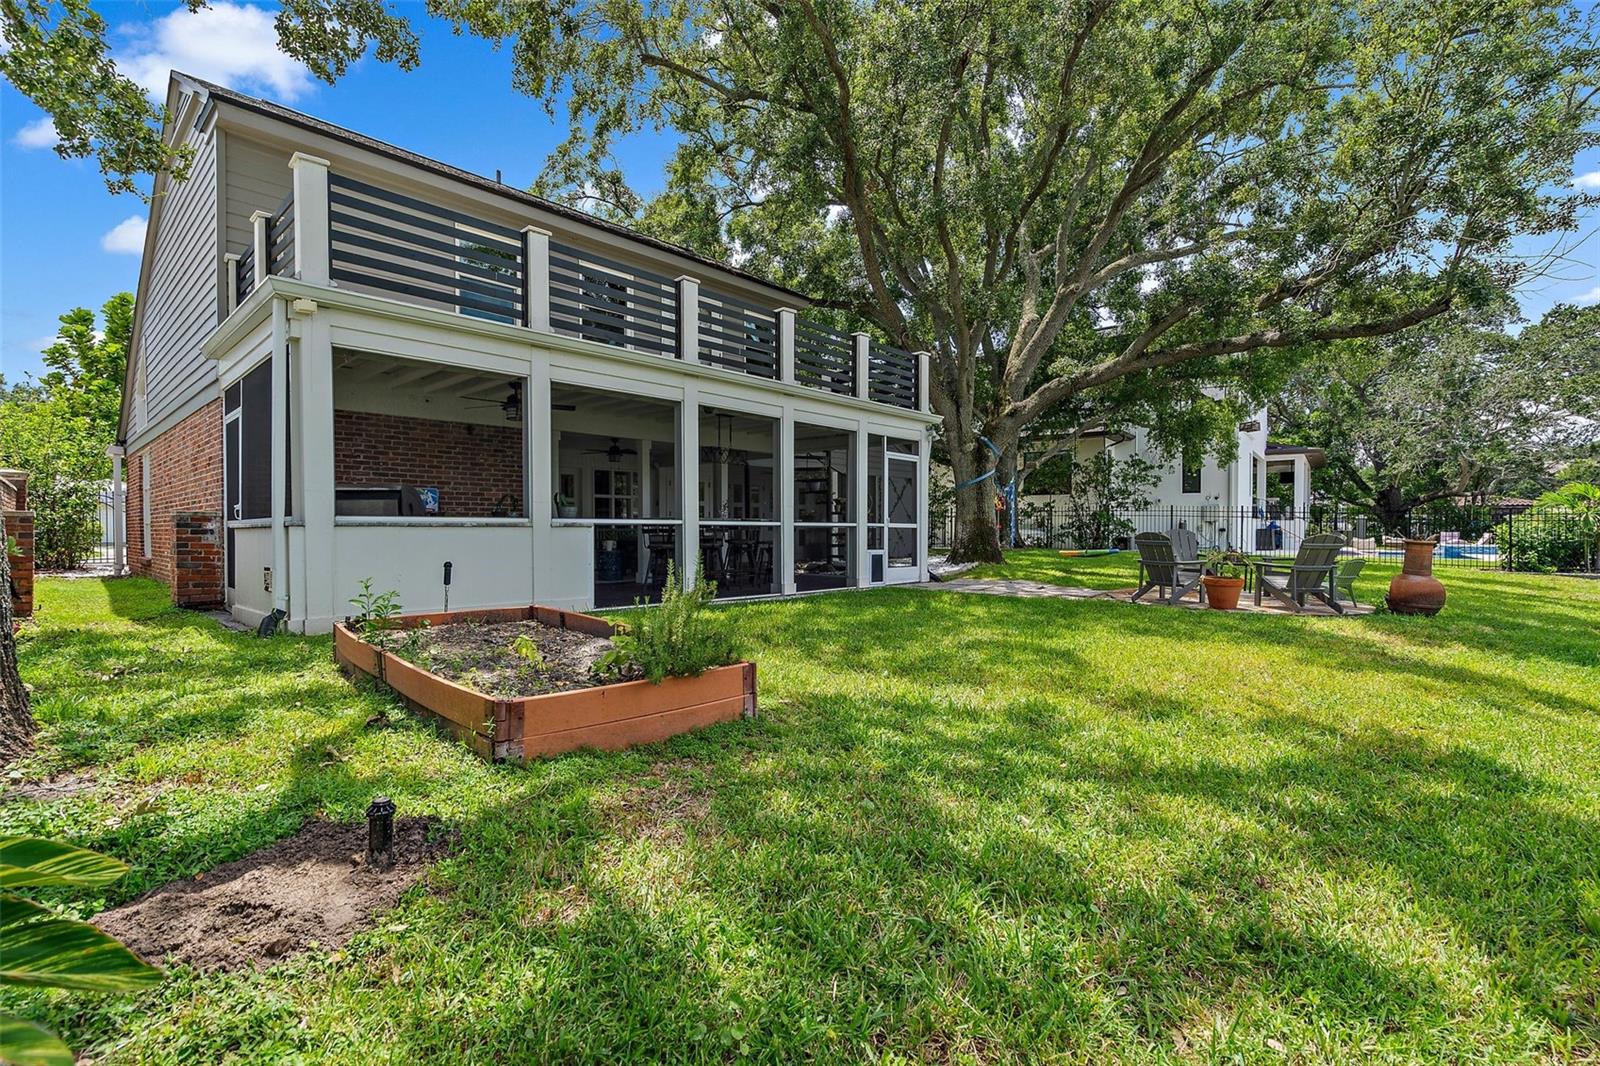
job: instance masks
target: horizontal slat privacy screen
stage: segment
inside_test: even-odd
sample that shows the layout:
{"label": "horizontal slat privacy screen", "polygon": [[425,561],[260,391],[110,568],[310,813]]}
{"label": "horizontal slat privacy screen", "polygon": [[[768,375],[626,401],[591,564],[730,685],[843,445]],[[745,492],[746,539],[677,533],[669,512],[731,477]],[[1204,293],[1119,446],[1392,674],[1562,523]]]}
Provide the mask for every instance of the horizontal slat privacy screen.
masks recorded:
{"label": "horizontal slat privacy screen", "polygon": [[550,242],[550,313],[553,332],[604,344],[670,356],[677,356],[677,297],[674,279],[554,241]]}
{"label": "horizontal slat privacy screen", "polygon": [[851,337],[825,326],[797,318],[795,326],[795,378],[798,383],[844,395],[851,395],[855,392],[853,344]]}
{"label": "horizontal slat privacy screen", "polygon": [[912,353],[875,341],[870,344],[868,360],[868,399],[901,407],[915,408],[918,402],[917,357]]}
{"label": "horizontal slat privacy screen", "polygon": [[270,250],[270,261],[267,273],[271,275],[286,275],[293,272],[294,260],[294,222],[293,197],[291,192],[279,206],[268,223],[268,246]]}
{"label": "horizontal slat privacy screen", "polygon": [[[524,236],[521,230],[330,172],[328,176],[330,277],[336,284],[484,319],[520,325],[528,323],[524,303]],[[548,244],[550,328],[557,334],[679,359],[681,295],[677,278],[552,239]],[[780,327],[776,309],[709,286],[700,286],[694,312],[699,362],[766,379],[779,378]],[[797,383],[841,395],[857,395],[855,338],[826,325],[798,318],[794,322],[794,375]],[[916,410],[919,392],[917,355],[874,341],[868,346],[866,394],[870,400]],[[296,268],[295,205],[291,194],[272,211],[266,225],[266,274],[292,276]],[[247,241],[236,264],[237,300],[242,302],[255,289],[255,242]]]}
{"label": "horizontal slat privacy screen", "polygon": [[767,378],[777,378],[777,326],[775,313],[721,292],[703,288],[699,292],[699,321],[700,361]]}
{"label": "horizontal slat privacy screen", "polygon": [[521,236],[518,230],[369,185],[338,174],[329,174],[331,276],[333,281],[406,296],[451,308],[469,316],[511,323],[521,322],[522,295]]}

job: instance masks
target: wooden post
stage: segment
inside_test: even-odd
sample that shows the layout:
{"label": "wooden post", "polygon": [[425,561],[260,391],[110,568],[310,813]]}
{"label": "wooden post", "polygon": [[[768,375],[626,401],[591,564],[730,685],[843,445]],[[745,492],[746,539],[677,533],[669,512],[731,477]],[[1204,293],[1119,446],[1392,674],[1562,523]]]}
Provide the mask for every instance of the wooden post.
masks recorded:
{"label": "wooden post", "polygon": [[869,334],[858,332],[852,334],[854,378],[854,393],[856,397],[863,400],[869,398],[869,376],[870,372],[869,359],[871,341]]}
{"label": "wooden post", "polygon": [[253,269],[254,287],[259,288],[267,279],[270,267],[270,238],[269,229],[271,214],[265,211],[256,211],[250,215],[253,237]]}
{"label": "wooden post", "polygon": [[677,286],[678,356],[685,362],[699,362],[699,280],[683,274],[675,279]]}
{"label": "wooden post", "polygon": [[931,410],[930,397],[930,379],[931,353],[924,351],[919,351],[914,354],[916,360],[917,404],[917,411],[928,414]]}
{"label": "wooden post", "polygon": [[294,257],[296,277],[311,284],[328,285],[331,281],[330,223],[328,177],[330,163],[325,159],[298,152],[291,157],[289,165],[293,171],[293,207]]}
{"label": "wooden post", "polygon": [[778,378],[781,382],[792,384],[795,382],[795,335],[796,311],[789,308],[780,308],[775,310],[777,344]]}
{"label": "wooden post", "polygon": [[229,252],[224,254],[226,307],[229,315],[238,307],[238,266],[241,255],[236,252]]}

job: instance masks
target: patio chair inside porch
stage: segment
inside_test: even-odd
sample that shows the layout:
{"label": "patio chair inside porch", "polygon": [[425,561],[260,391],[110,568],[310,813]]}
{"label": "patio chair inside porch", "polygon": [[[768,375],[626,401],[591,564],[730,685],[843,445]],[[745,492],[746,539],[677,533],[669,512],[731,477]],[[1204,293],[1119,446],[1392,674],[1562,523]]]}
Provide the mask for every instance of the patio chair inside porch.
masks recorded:
{"label": "patio chair inside porch", "polygon": [[1265,592],[1297,612],[1305,611],[1307,597],[1314,597],[1341,615],[1345,610],[1338,601],[1336,583],[1340,553],[1346,544],[1340,534],[1320,534],[1304,538],[1291,564],[1285,565],[1280,561],[1260,560],[1254,563],[1254,604],[1260,606]]}
{"label": "patio chair inside porch", "polygon": [[1204,575],[1204,567],[1198,559],[1180,559],[1174,551],[1173,537],[1166,533],[1143,533],[1135,537],[1135,543],[1140,556],[1140,585],[1131,598],[1135,602],[1154,588],[1162,600],[1175,605],[1190,591],[1197,591],[1201,601],[1205,601],[1205,592],[1201,580]]}

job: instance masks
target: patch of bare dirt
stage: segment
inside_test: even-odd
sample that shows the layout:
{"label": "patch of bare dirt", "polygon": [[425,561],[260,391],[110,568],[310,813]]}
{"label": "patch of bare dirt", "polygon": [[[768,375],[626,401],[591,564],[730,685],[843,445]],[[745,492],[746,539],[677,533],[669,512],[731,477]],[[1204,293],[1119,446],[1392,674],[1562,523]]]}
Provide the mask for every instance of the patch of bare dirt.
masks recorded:
{"label": "patch of bare dirt", "polygon": [[69,773],[42,780],[30,781],[7,781],[0,788],[0,804],[18,801],[49,802],[72,797],[92,791],[97,783],[93,775],[78,773]]}
{"label": "patch of bare dirt", "polygon": [[364,862],[367,833],[365,822],[337,823],[312,819],[296,835],[186,881],[173,882],[94,918],[94,923],[152,962],[174,957],[203,970],[265,967],[314,945],[334,950],[371,924],[376,913],[389,909],[454,843],[450,834],[440,832],[438,819],[422,817],[395,820],[395,863],[389,871],[370,868]]}
{"label": "patch of bare dirt", "polygon": [[492,623],[463,622],[412,630],[398,637],[389,650],[437,675],[495,697],[504,699],[580,689],[604,683],[595,673],[595,664],[612,646],[611,640],[529,621]]}

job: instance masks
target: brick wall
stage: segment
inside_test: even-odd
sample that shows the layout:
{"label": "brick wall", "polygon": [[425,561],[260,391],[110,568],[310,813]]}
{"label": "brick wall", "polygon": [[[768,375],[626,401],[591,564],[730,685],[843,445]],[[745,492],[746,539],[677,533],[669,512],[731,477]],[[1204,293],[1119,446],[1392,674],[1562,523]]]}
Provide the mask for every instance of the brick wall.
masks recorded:
{"label": "brick wall", "polygon": [[[127,563],[132,573],[156,578],[173,587],[178,582],[174,547],[175,517],[182,512],[200,512],[220,516],[223,507],[222,406],[220,398],[192,414],[129,457],[126,472]],[[143,520],[143,464],[149,463],[151,545],[144,545]]]}
{"label": "brick wall", "polygon": [[211,607],[223,604],[223,568],[222,523],[218,512],[178,511],[173,516],[173,551],[176,577],[172,584],[172,599],[176,605],[188,607]]}
{"label": "brick wall", "polygon": [[23,511],[29,509],[27,498],[27,484],[28,476],[26,472],[10,469],[0,470],[0,511]]}
{"label": "brick wall", "polygon": [[336,409],[334,420],[336,485],[406,484],[440,489],[440,514],[470,517],[489,517],[502,497],[510,496],[512,515],[523,514],[523,434],[520,426],[452,422]]}
{"label": "brick wall", "polygon": [[30,617],[33,611],[35,529],[33,511],[6,510],[2,513],[7,540],[15,541],[17,551],[8,554],[11,576],[11,606],[14,617]]}

